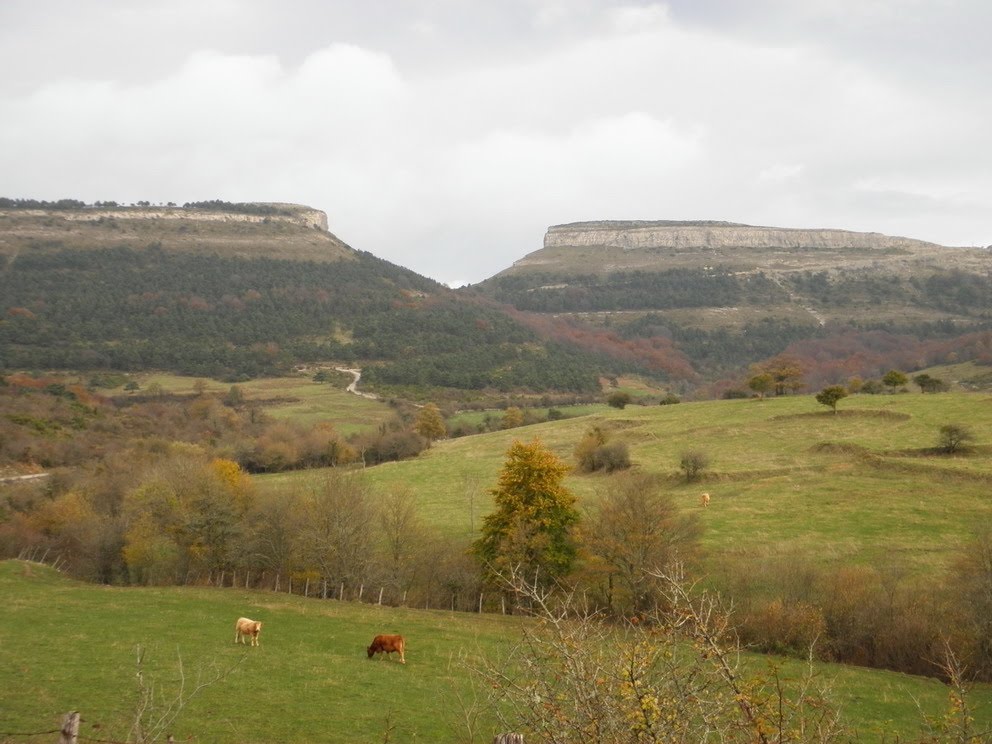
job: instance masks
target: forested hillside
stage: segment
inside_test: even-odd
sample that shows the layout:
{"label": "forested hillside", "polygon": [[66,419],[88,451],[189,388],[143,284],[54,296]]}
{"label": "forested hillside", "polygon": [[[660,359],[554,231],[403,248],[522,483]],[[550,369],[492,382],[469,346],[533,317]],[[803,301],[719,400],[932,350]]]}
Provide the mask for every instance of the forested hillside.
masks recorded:
{"label": "forested hillside", "polygon": [[742,376],[748,366],[782,353],[800,357],[810,384],[847,381],[842,375],[875,376],[889,368],[987,357],[975,334],[992,329],[992,256],[987,249],[956,249],[869,233],[786,230],[723,222],[583,222],[549,228],[543,247],[472,290],[526,313],[555,317],[556,323],[596,333],[608,332],[628,345],[665,343],[691,367],[699,382]]}
{"label": "forested hillside", "polygon": [[163,370],[230,380],[282,373],[303,362],[332,361],[366,366],[365,383],[478,389],[595,392],[600,371],[611,366],[607,357],[579,350],[574,344],[543,341],[534,331],[488,302],[463,297],[433,281],[346,245],[310,224],[296,224],[292,208],[207,202],[150,211],[112,206],[86,207],[70,199],[54,204],[10,200],[0,218],[0,369]]}

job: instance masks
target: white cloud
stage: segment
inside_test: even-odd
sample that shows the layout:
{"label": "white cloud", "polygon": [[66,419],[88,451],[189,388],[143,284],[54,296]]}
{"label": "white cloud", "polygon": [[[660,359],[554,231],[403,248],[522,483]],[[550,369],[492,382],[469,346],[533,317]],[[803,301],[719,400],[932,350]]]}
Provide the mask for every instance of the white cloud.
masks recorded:
{"label": "white cloud", "polygon": [[[773,225],[839,227],[893,232],[952,244],[992,243],[992,156],[985,144],[992,101],[974,86],[970,65],[928,50],[952,71],[939,87],[875,61],[870,53],[850,54],[852,33],[799,33],[817,18],[826,30],[845,21],[828,3],[800,12],[775,0],[756,5],[780,24],[769,31],[756,15],[733,21],[741,6],[725,5],[726,13],[688,23],[681,3],[510,1],[500,11],[425,2],[403,7],[386,24],[310,2],[307,24],[272,28],[271,38],[303,38],[304,47],[268,47],[258,24],[283,17],[265,0],[254,0],[235,16],[223,2],[209,4],[191,47],[179,54],[174,15],[131,10],[111,23],[120,31],[160,23],[167,36],[147,38],[149,48],[169,49],[151,61],[70,65],[25,87],[0,85],[0,195],[30,197],[170,201],[206,199],[301,201],[328,212],[331,229],[350,244],[448,282],[478,281],[540,246],[545,226],[563,221],[600,218],[723,219]],[[17,14],[0,10],[0,62],[19,31],[39,39],[43,30],[19,27]],[[878,1],[857,17],[874,24],[895,6]],[[111,59],[114,36],[92,46]],[[702,1],[692,8],[719,7],[721,0]]]}

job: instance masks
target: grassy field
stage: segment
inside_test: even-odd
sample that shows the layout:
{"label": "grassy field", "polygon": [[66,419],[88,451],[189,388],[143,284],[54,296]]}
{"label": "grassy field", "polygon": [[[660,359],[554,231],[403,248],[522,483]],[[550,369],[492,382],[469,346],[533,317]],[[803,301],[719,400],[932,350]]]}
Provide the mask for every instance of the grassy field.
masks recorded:
{"label": "grassy field", "polygon": [[[277,378],[260,378],[238,383],[246,401],[255,401],[274,419],[291,420],[307,427],[322,422],[331,422],[340,433],[346,436],[352,433],[376,428],[392,416],[394,412],[386,403],[347,393],[344,388],[352,381],[351,375],[330,371],[331,379],[326,383],[312,382],[313,373]],[[146,391],[150,386],[159,385],[164,392],[183,395],[193,395],[199,388],[208,393],[225,394],[230,390],[231,384],[209,379],[154,373],[131,376],[140,386],[139,393]],[[113,394],[123,394],[123,389],[115,389]]]}
{"label": "grassy field", "polygon": [[[161,713],[179,690],[180,657],[187,691],[219,669],[225,676],[192,699],[169,730],[178,740],[218,744],[321,741],[334,742],[380,742],[392,726],[391,741],[468,741],[459,698],[469,700],[473,677],[464,661],[495,654],[519,638],[521,618],[408,610],[234,589],[104,587],[73,582],[38,564],[0,561],[0,725],[0,742],[49,742],[52,734],[34,737],[11,735],[54,730],[67,710],[81,710],[83,737],[123,741],[138,699],[135,647],[144,649],[143,675],[157,690],[153,713]],[[821,679],[832,683],[834,703],[842,708],[845,722],[866,741],[919,734],[920,707],[932,716],[945,709],[946,689],[936,681],[862,669],[819,664]],[[374,633],[402,631],[408,638],[407,665],[381,658],[369,662],[364,650]],[[264,622],[259,648],[233,644],[233,623],[241,614]],[[992,689],[977,687],[973,698],[979,723],[992,724]],[[495,726],[492,716],[483,713],[475,741],[490,742]],[[746,663],[757,674],[770,662],[767,657],[748,657]],[[781,661],[783,677],[796,677],[800,671],[797,662]]]}
{"label": "grassy field", "polygon": [[[665,476],[668,489],[685,509],[697,511],[705,524],[704,544],[712,557],[797,551],[825,561],[879,563],[895,558],[921,571],[940,571],[976,526],[992,520],[992,463],[987,448],[992,439],[992,396],[976,393],[954,392],[935,395],[910,394],[849,397],[840,402],[836,416],[807,396],[612,409],[602,406],[586,416],[440,442],[416,459],[369,468],[364,475],[382,490],[406,488],[417,495],[423,519],[451,535],[472,536],[492,504],[487,490],[494,486],[507,449],[514,440],[538,438],[567,462],[573,462],[572,450],[588,426],[600,425],[628,444],[636,469]],[[964,423],[975,433],[975,449],[967,455],[949,456],[931,453],[943,423]],[[686,484],[677,464],[686,449],[706,452],[711,464],[699,483]],[[587,506],[610,477],[571,472],[566,483]],[[261,488],[291,488],[307,473],[290,473],[258,477]],[[712,494],[711,507],[702,511],[697,502],[702,489]]]}

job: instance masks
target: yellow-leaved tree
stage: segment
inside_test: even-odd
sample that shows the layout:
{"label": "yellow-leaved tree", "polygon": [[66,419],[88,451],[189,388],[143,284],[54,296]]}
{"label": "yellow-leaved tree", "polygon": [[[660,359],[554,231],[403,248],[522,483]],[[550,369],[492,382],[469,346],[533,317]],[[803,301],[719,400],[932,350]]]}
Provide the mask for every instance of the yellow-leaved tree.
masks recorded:
{"label": "yellow-leaved tree", "polygon": [[474,543],[474,551],[491,579],[506,575],[513,571],[525,571],[529,577],[537,576],[540,583],[548,583],[569,573],[576,556],[576,545],[573,530],[579,519],[574,496],[562,483],[569,467],[536,439],[529,443],[515,441],[507,452],[506,460],[497,485],[491,492],[495,500],[495,510],[484,518],[481,537]]}

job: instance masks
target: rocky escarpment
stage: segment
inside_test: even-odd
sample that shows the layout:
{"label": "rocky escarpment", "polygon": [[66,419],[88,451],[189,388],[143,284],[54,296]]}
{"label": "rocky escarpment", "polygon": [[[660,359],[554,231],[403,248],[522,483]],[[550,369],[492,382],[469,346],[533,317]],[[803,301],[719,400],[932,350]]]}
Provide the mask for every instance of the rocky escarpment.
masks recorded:
{"label": "rocky escarpment", "polygon": [[662,271],[672,269],[707,269],[719,267],[735,271],[835,271],[839,269],[866,269],[882,262],[891,271],[904,274],[916,267],[932,265],[984,271],[988,268],[990,253],[987,249],[949,248],[925,241],[870,232],[859,232],[836,229],[802,229],[755,226],[729,222],[705,221],[596,221],[556,225],[549,228],[544,238],[544,247],[517,261],[500,275],[515,275],[535,272],[579,275],[600,274],[615,271]]}
{"label": "rocky escarpment", "polygon": [[[180,207],[87,207],[76,210],[60,210],[54,214],[63,220],[91,222],[103,220],[189,220],[201,222],[237,222],[260,223],[281,222],[328,231],[328,220],[325,212],[301,205],[281,203],[254,203],[250,205],[260,208],[259,213]],[[53,214],[45,210],[23,210],[18,210],[13,214],[27,216],[42,216]]]}
{"label": "rocky escarpment", "polygon": [[911,250],[937,248],[935,244],[906,238],[834,229],[797,229],[753,226],[726,222],[683,222],[661,221],[646,222],[624,221],[604,221],[600,222],[583,222],[551,226],[544,237],[544,247],[599,247],[632,250],[647,248],[774,248]]}

